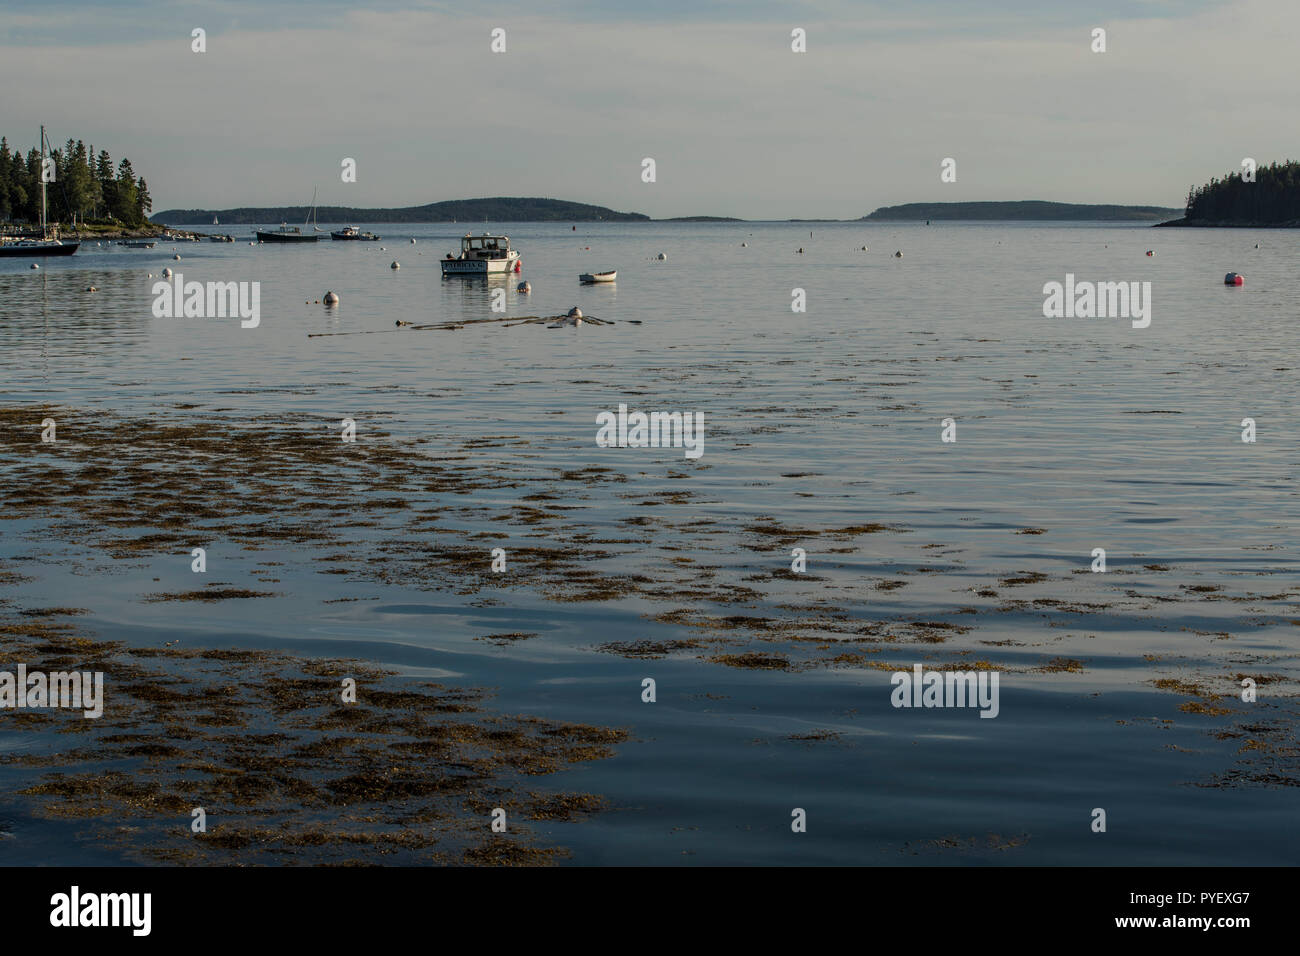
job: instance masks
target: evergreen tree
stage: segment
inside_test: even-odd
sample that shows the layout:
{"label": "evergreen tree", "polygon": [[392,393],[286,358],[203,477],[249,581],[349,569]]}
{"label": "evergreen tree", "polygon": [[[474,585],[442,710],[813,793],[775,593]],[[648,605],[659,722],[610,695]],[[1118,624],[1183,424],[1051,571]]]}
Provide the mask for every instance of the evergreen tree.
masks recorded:
{"label": "evergreen tree", "polygon": [[138,223],[140,218],[139,213],[136,179],[134,172],[129,160],[124,158],[119,165],[115,191],[114,217],[126,223],[134,225]]}
{"label": "evergreen tree", "polygon": [[145,179],[141,176],[137,182],[137,201],[138,211],[137,222],[141,223],[148,218],[148,214],[152,211],[152,202]]}
{"label": "evergreen tree", "polygon": [[95,177],[99,186],[102,206],[102,215],[106,218],[113,218],[116,204],[116,182],[112,162],[107,150],[102,150],[97,160]]}

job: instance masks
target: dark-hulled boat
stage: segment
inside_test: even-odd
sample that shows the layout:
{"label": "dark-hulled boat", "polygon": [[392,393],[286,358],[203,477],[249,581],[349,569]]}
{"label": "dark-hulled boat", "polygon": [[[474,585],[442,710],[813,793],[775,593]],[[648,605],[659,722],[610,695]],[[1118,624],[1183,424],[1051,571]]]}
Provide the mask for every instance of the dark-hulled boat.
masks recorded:
{"label": "dark-hulled boat", "polygon": [[278,230],[256,230],[258,242],[269,243],[290,243],[317,242],[319,237],[314,234],[304,234],[299,227],[291,227],[283,224]]}
{"label": "dark-hulled boat", "polygon": [[[283,222],[278,230],[256,230],[258,242],[269,243],[294,243],[317,242],[319,237],[314,233],[304,233],[300,227],[291,227]],[[315,216],[315,204],[316,194],[314,190],[311,209],[308,218],[304,223],[304,228],[311,222],[317,233],[323,231],[314,226]]]}
{"label": "dark-hulled boat", "polygon": [[13,241],[0,240],[0,257],[35,258],[54,256],[66,256],[74,254],[79,248],[80,242],[65,242],[55,239],[50,240],[38,239],[18,239]]}

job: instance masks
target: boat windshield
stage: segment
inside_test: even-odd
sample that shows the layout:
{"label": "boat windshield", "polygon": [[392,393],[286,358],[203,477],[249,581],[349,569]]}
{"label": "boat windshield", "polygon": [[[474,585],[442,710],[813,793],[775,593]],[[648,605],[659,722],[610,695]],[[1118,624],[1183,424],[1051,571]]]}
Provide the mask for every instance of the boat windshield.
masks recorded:
{"label": "boat windshield", "polygon": [[486,236],[470,237],[466,236],[462,241],[462,253],[475,258],[504,258],[508,253],[510,248],[508,237],[498,236]]}

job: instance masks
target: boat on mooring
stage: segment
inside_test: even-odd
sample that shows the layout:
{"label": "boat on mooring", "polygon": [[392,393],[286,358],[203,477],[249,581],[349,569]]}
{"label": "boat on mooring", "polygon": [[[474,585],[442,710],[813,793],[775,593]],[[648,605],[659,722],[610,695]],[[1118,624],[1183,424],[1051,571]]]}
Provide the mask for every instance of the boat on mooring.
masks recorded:
{"label": "boat on mooring", "polygon": [[616,281],[617,277],[617,271],[612,270],[604,272],[580,274],[579,281],[583,284],[588,284],[611,283]]}
{"label": "boat on mooring", "polygon": [[152,248],[156,245],[156,241],[140,240],[121,240],[118,245],[130,248],[143,248],[147,249]]}
{"label": "boat on mooring", "polygon": [[[316,193],[314,189],[312,204],[309,214],[302,228],[289,226],[283,222],[278,230],[256,230],[257,241],[263,243],[291,243],[318,242],[319,235],[311,233],[304,233],[303,230],[310,224],[315,225],[315,205]],[[321,231],[316,226],[316,232]]]}
{"label": "boat on mooring", "polygon": [[449,252],[441,262],[443,276],[476,276],[499,275],[521,271],[520,252],[511,248],[508,236],[496,236],[485,233],[480,236],[467,235],[462,239],[460,255],[455,257]]}
{"label": "boat on mooring", "polygon": [[381,237],[368,231],[364,232],[360,231],[359,227],[353,226],[348,226],[343,229],[331,232],[331,240],[373,241],[379,241]]}
{"label": "boat on mooring", "polygon": [[256,233],[258,242],[267,243],[288,243],[317,242],[319,237],[314,234],[304,234],[300,227],[292,226],[282,223],[278,230],[257,230]]}
{"label": "boat on mooring", "polygon": [[[63,242],[56,237],[51,237],[47,217],[46,182],[42,176],[41,181],[40,238],[23,237],[10,240],[0,238],[0,257],[37,258],[55,256],[67,256],[75,254],[81,242]],[[41,170],[45,167],[47,139],[43,125],[40,132]]]}

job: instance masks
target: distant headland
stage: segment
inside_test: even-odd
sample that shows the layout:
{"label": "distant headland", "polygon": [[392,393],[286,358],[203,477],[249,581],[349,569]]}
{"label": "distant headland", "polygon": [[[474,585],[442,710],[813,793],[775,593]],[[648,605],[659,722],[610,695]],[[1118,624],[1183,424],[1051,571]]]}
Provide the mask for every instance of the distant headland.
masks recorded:
{"label": "distant headland", "polygon": [[[418,206],[391,208],[364,208],[333,206],[317,206],[316,219],[322,222],[402,223],[473,222],[586,222],[606,221],[615,222],[650,221],[650,216],[633,212],[620,212],[601,206],[543,198],[498,197],[437,202]],[[306,221],[311,211],[308,206],[291,206],[225,209],[170,209],[154,214],[151,218],[156,224],[206,223],[216,217],[221,224],[257,224]]]}
{"label": "distant headland", "polygon": [[927,220],[950,221],[1107,221],[1154,222],[1179,214],[1179,209],[1154,206],[1095,205],[1037,201],[1008,201],[1004,202],[968,202],[914,203],[879,208],[858,221],[910,221]]}
{"label": "distant headland", "polygon": [[1300,228],[1300,163],[1292,161],[1256,167],[1251,160],[1249,168],[1231,172],[1222,179],[1212,178],[1208,184],[1189,190],[1185,211],[1181,218],[1158,224],[1164,226],[1249,228]]}

